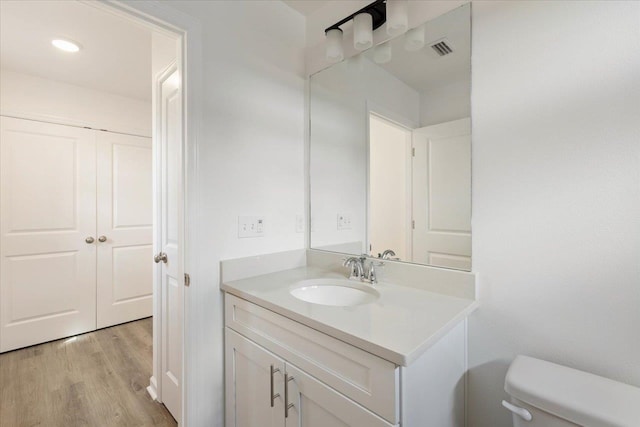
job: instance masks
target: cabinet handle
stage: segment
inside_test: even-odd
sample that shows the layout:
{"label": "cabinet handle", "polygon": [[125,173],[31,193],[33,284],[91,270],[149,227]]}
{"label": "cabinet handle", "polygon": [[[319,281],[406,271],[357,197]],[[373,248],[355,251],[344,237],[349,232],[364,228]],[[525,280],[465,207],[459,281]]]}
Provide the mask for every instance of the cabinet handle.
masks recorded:
{"label": "cabinet handle", "polygon": [[270,367],[270,404],[273,409],[274,406],[274,402],[276,398],[280,396],[280,393],[274,394],[274,375],[276,372],[280,372],[280,371],[279,367],[274,369],[273,363]]}
{"label": "cabinet handle", "polygon": [[98,240],[98,241],[103,243],[107,241],[107,237],[103,235],[99,237]]}
{"label": "cabinet handle", "polygon": [[285,418],[288,418],[289,413],[289,409],[290,409],[295,405],[292,403],[288,403],[289,398],[288,383],[293,380],[294,380],[294,376],[289,376],[286,372],[285,375],[285,391],[284,389],[285,397]]}
{"label": "cabinet handle", "polygon": [[94,243],[95,239],[93,237],[89,236],[90,237],[85,238],[85,242],[88,244],[90,244]]}

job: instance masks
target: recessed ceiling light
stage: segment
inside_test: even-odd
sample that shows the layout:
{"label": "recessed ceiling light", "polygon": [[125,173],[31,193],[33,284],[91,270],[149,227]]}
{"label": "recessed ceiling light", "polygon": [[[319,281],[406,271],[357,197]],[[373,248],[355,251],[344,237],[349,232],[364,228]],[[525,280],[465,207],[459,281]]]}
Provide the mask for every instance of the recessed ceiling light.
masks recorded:
{"label": "recessed ceiling light", "polygon": [[53,39],[51,43],[52,43],[52,45],[61,50],[68,52],[77,52],[80,50],[80,46],[78,43],[71,41],[67,39]]}

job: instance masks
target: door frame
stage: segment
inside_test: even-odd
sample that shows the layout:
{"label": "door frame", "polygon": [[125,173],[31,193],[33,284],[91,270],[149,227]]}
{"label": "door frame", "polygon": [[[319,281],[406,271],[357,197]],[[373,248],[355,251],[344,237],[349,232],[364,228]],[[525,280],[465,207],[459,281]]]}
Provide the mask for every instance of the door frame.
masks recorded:
{"label": "door frame", "polygon": [[[196,353],[193,349],[197,343],[192,337],[191,318],[195,317],[201,293],[206,290],[197,289],[197,285],[200,281],[197,259],[197,222],[198,166],[197,155],[201,132],[201,94],[204,90],[202,74],[203,63],[202,52],[202,25],[198,20],[172,8],[157,0],[138,2],[127,0],[80,0],[81,2],[101,9],[124,18],[178,38],[179,51],[177,55],[177,68],[182,78],[182,113],[183,133],[182,137],[183,219],[183,245],[182,252],[184,271],[189,272],[191,287],[185,287],[183,314],[182,385],[182,417],[177,423],[182,426],[188,426],[190,412],[196,410],[189,405],[189,395],[190,375],[196,375],[195,370],[189,369],[190,361],[196,359]],[[147,389],[154,399],[157,395],[157,382],[160,378],[159,363],[154,365],[154,372]],[[161,308],[155,301],[159,296],[154,293],[154,316],[162,317]],[[161,348],[158,344],[154,327],[154,350]],[[155,115],[155,104],[152,111]]]}

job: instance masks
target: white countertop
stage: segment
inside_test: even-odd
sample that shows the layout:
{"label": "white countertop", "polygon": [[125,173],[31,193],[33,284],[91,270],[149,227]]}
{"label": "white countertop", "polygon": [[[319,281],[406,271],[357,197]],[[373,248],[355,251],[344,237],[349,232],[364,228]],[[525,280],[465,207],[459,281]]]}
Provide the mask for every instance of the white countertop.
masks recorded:
{"label": "white countertop", "polygon": [[316,267],[307,266],[224,283],[220,286],[225,291],[362,349],[401,366],[408,366],[438,340],[473,311],[477,306],[477,301],[382,282],[375,285],[375,289],[380,293],[380,298],[369,304],[347,307],[326,306],[302,301],[290,295],[290,288],[301,280],[327,278],[346,279],[343,275]]}

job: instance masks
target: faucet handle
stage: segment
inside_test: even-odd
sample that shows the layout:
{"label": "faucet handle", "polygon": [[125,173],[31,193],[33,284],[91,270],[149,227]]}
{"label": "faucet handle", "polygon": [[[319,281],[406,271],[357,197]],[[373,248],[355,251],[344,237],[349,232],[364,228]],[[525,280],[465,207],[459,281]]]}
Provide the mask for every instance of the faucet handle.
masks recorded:
{"label": "faucet handle", "polygon": [[364,274],[363,271],[363,264],[361,258],[353,257],[347,257],[343,262],[343,266],[350,269],[350,274],[349,278],[354,279],[361,280]]}
{"label": "faucet handle", "polygon": [[[377,284],[377,275],[375,267],[376,263],[372,260],[369,266],[368,274],[368,278],[369,282],[373,285]],[[381,263],[377,264],[380,265],[384,265]]]}
{"label": "faucet handle", "polygon": [[343,258],[343,266],[346,267],[350,266],[351,265],[355,262],[359,262],[358,258],[356,258],[352,256],[353,257],[349,257]]}

